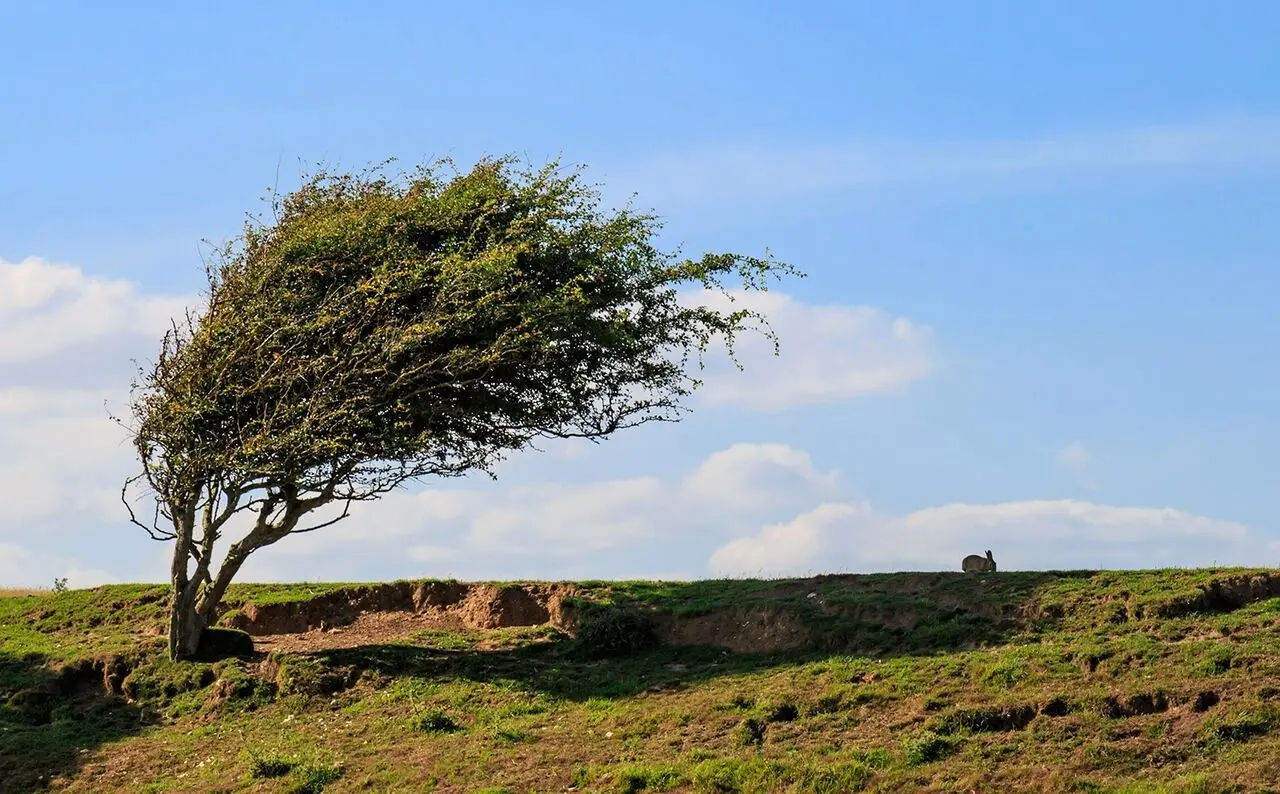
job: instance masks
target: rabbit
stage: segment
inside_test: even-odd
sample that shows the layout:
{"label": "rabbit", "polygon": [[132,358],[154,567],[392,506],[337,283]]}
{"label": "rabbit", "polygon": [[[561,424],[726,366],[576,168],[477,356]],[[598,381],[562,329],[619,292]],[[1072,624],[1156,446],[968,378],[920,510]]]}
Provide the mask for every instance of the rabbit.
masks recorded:
{"label": "rabbit", "polygon": [[990,550],[987,550],[985,558],[978,555],[970,555],[965,557],[962,562],[962,570],[965,572],[995,572],[997,567]]}

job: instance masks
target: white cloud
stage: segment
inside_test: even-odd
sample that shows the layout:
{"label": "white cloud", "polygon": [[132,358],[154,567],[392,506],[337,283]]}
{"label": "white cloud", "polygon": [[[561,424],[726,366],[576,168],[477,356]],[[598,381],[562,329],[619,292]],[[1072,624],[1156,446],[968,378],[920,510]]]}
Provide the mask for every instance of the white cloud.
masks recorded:
{"label": "white cloud", "polygon": [[732,292],[730,297],[708,291],[689,295],[685,299],[721,310],[750,309],[763,314],[780,341],[780,354],[775,357],[772,342],[758,333],[741,334],[735,341],[736,354],[744,369],[740,371],[716,348],[709,349],[699,399],[710,405],[732,405],[760,411],[775,411],[803,405],[839,402],[864,395],[899,391],[915,381],[925,378],[933,369],[933,335],[931,329],[871,307],[836,305],[808,305],[779,292]]}
{"label": "white cloud", "polygon": [[611,181],[637,186],[644,199],[669,207],[681,203],[718,203],[765,198],[776,202],[810,193],[894,184],[995,181],[1049,174],[1171,168],[1280,165],[1280,119],[1235,118],[1198,123],[1159,125],[1035,139],[946,143],[926,142],[901,144],[867,140],[829,144],[722,144],[669,153],[611,170]]}
{"label": "white cloud", "polygon": [[824,504],[787,522],[765,526],[758,535],[737,538],[716,549],[711,556],[709,566],[714,574],[722,576],[803,576],[822,572],[824,545],[830,526],[858,520],[862,514],[857,506],[848,504]]}
{"label": "white cloud", "polygon": [[521,571],[579,569],[590,572],[592,564],[636,576],[642,564],[645,570],[677,570],[698,560],[687,550],[721,541],[734,531],[745,531],[763,515],[800,509],[836,489],[836,473],[817,471],[808,454],[779,443],[740,443],[712,454],[683,477],[660,478],[649,476],[568,484],[547,482],[488,487],[394,493],[376,503],[357,506],[349,520],[317,533],[289,539],[271,551],[278,567],[283,556],[312,559],[346,550],[389,554],[403,546],[408,560],[447,570],[486,561],[494,565],[517,565]]}
{"label": "white cloud", "polygon": [[830,493],[836,488],[837,472],[821,473],[814,468],[809,454],[780,443],[755,444],[740,443],[708,456],[683,482],[683,490],[692,500],[708,503],[722,510],[754,510],[788,504],[797,501],[810,502],[816,497]]}
{"label": "white cloud", "polygon": [[158,335],[172,318],[180,316],[192,300],[188,298],[172,298],[140,295],[131,282],[85,275],[79,268],[53,264],[37,258],[28,258],[18,263],[0,262],[0,363],[39,359],[69,348],[103,337],[136,334]]}
{"label": "white cloud", "polygon": [[[710,556],[711,571],[724,575],[755,575],[760,561],[777,560],[776,574],[783,575],[799,567],[820,565],[827,570],[869,571],[957,569],[963,556],[991,549],[1003,569],[1142,568],[1220,564],[1254,565],[1269,542],[1242,524],[1195,515],[1172,508],[1114,506],[1074,500],[1029,500],[986,505],[958,503],[919,510],[900,517],[875,515],[866,505],[824,504],[788,523],[727,543]],[[794,548],[808,549],[807,556],[797,557]],[[765,573],[775,573],[775,568],[763,566]]]}
{"label": "white cloud", "polygon": [[513,488],[502,505],[489,505],[478,512],[470,522],[468,543],[477,550],[528,556],[572,556],[614,548],[632,546],[655,538],[662,533],[663,519],[670,518],[674,506],[664,500],[666,488],[658,479],[650,477],[597,482],[589,485],[540,484]]}
{"label": "white cloud", "polygon": [[682,477],[643,477],[572,484],[540,483],[394,495],[332,530],[288,541],[264,563],[274,570],[312,579],[339,560],[403,559],[409,566],[399,575],[485,577],[509,575],[554,578],[628,576],[687,569],[700,553],[711,575],[789,576],[845,571],[957,570],[962,556],[992,548],[1002,569],[1124,568],[1252,564],[1273,551],[1270,539],[1243,525],[1170,508],[1119,506],[1072,500],[1031,500],[989,504],[952,503],[899,515],[877,514],[867,503],[842,500],[835,472],[820,472],[805,452],[780,444],[739,444],[713,453]]}

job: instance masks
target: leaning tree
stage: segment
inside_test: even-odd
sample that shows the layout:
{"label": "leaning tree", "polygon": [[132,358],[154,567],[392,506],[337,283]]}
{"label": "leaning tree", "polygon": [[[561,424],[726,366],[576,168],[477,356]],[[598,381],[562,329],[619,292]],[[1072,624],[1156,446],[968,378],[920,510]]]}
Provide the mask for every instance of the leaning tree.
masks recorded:
{"label": "leaning tree", "polygon": [[676,421],[688,410],[681,402],[700,384],[689,364],[720,337],[731,351],[735,333],[750,327],[774,338],[763,317],[748,310],[717,311],[680,293],[680,287],[728,290],[724,277],[734,276],[743,289],[766,289],[769,278],[800,272],[771,258],[716,253],[689,260],[656,247],[657,218],[630,210],[603,211],[598,192],[581,180],[580,170],[526,169],[505,158],[483,161],[464,174],[437,163],[389,178],[383,166],[356,173],[318,172],[291,193],[273,197],[271,218],[249,218],[242,235],[209,260],[207,303],[170,327],[154,364],[138,372],[127,422],[143,467],[124,487],[140,482],[156,503],[150,522],[130,516],[156,539],[173,543],[169,651],[174,660],[196,654],[204,628],[214,622],[229,584],[251,553],[289,536],[329,526],[347,516],[353,503],[377,498],[411,479],[491,471],[495,462],[541,438],[599,438],[651,421]]}

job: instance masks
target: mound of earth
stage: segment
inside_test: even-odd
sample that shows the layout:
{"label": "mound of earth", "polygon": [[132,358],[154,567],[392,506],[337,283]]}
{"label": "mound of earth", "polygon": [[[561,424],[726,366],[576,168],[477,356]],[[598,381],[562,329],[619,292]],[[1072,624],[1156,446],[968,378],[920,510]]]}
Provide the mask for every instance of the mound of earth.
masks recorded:
{"label": "mound of earth", "polygon": [[219,624],[239,629],[254,637],[258,646],[277,648],[327,648],[348,647],[428,629],[481,630],[549,624],[563,627],[570,624],[564,600],[574,589],[560,584],[497,585],[448,582],[400,582],[342,589],[306,600],[263,604],[245,603],[222,619]]}

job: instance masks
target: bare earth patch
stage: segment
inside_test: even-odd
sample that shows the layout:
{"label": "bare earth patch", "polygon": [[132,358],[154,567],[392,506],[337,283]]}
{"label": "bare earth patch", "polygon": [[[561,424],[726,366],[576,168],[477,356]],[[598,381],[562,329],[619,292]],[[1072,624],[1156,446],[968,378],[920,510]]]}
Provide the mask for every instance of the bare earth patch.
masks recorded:
{"label": "bare earth patch", "polygon": [[393,642],[426,630],[461,630],[466,628],[459,621],[445,620],[429,615],[398,611],[394,612],[373,612],[362,614],[349,624],[332,628],[316,628],[304,632],[261,635],[254,638],[255,647],[262,652],[303,652],[351,648]]}

